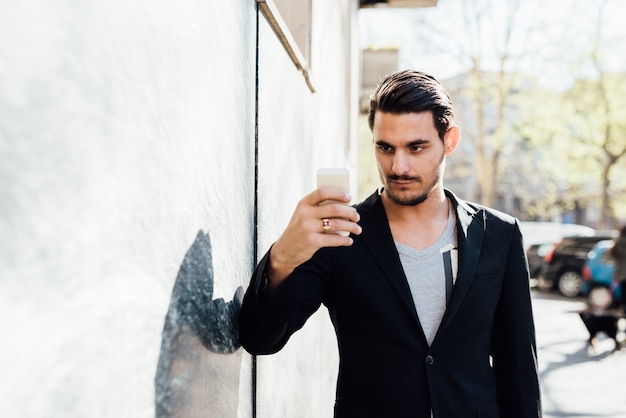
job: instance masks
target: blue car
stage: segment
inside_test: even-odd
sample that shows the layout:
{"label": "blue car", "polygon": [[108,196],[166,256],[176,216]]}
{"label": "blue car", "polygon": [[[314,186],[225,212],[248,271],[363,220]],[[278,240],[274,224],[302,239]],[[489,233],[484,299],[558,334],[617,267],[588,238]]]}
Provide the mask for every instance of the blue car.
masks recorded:
{"label": "blue car", "polygon": [[[607,250],[611,248],[614,242],[611,240],[603,240],[596,243],[589,252],[583,267],[582,274],[585,281],[582,291],[586,296],[595,288],[611,289],[613,282],[614,263],[607,253]],[[621,300],[620,287],[615,287],[612,299],[617,300]]]}

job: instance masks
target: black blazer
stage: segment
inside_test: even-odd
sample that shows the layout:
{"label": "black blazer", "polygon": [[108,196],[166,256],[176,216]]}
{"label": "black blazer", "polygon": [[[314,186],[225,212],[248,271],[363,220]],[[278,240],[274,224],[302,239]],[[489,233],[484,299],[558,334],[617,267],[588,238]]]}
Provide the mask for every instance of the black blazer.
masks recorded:
{"label": "black blazer", "polygon": [[393,417],[430,418],[431,408],[435,418],[502,417],[541,417],[535,336],[531,305],[528,269],[519,226],[514,218],[496,211],[460,200],[450,192],[445,191],[456,209],[459,252],[459,265],[457,277],[448,305],[432,345],[428,347],[392,236],[379,194],[375,193],[356,207],[361,215],[362,235],[353,237],[355,243],[350,247],[320,249],[309,261],[298,267],[273,293],[263,292],[264,274],[267,254],[258,265],[245,296],[240,319],[240,342],[250,354],[271,354],[281,349],[288,340],[323,303],[327,307],[337,335],[340,359],[335,408],[335,418]]}

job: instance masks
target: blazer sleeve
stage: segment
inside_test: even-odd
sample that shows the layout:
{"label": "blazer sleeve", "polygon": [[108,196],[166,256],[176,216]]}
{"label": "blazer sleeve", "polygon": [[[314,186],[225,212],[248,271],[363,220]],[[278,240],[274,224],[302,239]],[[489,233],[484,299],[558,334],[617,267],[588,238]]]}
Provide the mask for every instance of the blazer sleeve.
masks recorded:
{"label": "blazer sleeve", "polygon": [[245,295],[239,319],[239,340],[242,346],[251,354],[259,355],[275,353],[282,349],[293,333],[300,329],[311,315],[320,308],[327,290],[327,278],[325,263],[320,259],[325,257],[318,251],[313,258],[297,268],[275,289],[270,292],[264,289],[267,282],[265,272],[269,257],[269,250],[256,267]]}
{"label": "blazer sleeve", "polygon": [[527,259],[523,247],[523,241],[519,226],[516,220],[510,247],[500,300],[495,316],[492,341],[493,366],[497,382],[497,387],[501,417],[542,417],[538,375],[537,354],[534,323],[532,310]]}

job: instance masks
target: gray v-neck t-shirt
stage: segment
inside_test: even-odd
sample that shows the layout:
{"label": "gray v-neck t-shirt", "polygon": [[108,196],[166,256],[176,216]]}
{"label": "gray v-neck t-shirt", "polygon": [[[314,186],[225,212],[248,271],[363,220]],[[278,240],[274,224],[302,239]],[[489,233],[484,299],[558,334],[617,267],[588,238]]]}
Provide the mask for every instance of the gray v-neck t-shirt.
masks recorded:
{"label": "gray v-neck t-shirt", "polygon": [[454,281],[458,268],[456,229],[456,218],[453,210],[451,208],[446,228],[440,237],[430,246],[420,251],[408,246],[395,242],[403,269],[405,273],[421,325],[429,345],[433,342],[435,336],[446,308],[446,276],[444,258],[444,254],[449,251],[451,260],[451,273]]}

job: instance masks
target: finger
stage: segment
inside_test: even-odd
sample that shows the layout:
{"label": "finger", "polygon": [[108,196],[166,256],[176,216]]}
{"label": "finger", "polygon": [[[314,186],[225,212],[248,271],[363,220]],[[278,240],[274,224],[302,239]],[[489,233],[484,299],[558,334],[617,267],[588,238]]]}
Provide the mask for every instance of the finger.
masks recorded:
{"label": "finger", "polygon": [[329,234],[328,236],[332,241],[331,245],[327,245],[327,247],[344,247],[351,246],[354,242],[352,238],[348,236],[348,237],[336,234]]}
{"label": "finger", "polygon": [[320,248],[327,247],[332,247],[349,246],[353,244],[353,239],[349,236],[345,236],[334,233],[324,233],[318,234],[318,243]]}
{"label": "finger", "polygon": [[360,216],[357,210],[353,207],[338,203],[331,203],[326,205],[321,206],[317,209],[315,214],[312,215],[321,219],[326,218],[342,218],[353,222],[357,222],[360,220]]}
{"label": "finger", "polygon": [[350,194],[338,188],[324,187],[315,190],[308,195],[303,199],[307,204],[314,205],[318,205],[323,202],[328,200],[340,202],[344,204],[349,204],[352,199]]}
{"label": "finger", "polygon": [[357,223],[347,220],[339,218],[323,218],[321,221],[321,228],[318,232],[325,233],[332,233],[336,234],[344,231],[344,235],[351,233],[356,235],[360,235],[363,229]]}

